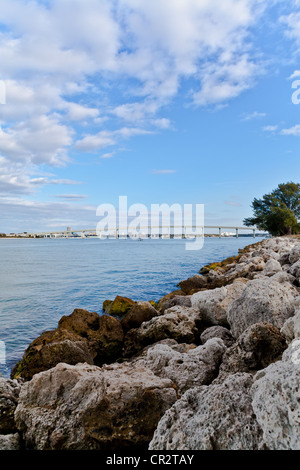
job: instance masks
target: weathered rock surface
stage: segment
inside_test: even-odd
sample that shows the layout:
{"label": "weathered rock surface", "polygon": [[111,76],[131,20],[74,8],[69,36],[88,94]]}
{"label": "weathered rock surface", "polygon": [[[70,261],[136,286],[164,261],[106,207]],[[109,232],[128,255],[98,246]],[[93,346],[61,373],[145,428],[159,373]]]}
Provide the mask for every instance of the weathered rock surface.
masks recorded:
{"label": "weathered rock surface", "polygon": [[133,307],[135,303],[133,300],[126,297],[120,296],[116,296],[116,298],[111,302],[107,304],[106,305],[105,313],[116,317],[121,318]]}
{"label": "weathered rock surface", "polygon": [[191,296],[191,304],[194,309],[198,309],[201,314],[202,319],[204,323],[215,325],[221,325],[228,326],[227,313],[229,307],[233,301],[240,297],[246,286],[247,281],[243,279],[235,280],[232,284],[225,287],[217,288],[212,290],[202,291]]}
{"label": "weathered rock surface", "polygon": [[255,380],[251,390],[253,397],[253,408],[258,422],[263,431],[263,439],[267,446],[272,450],[300,450],[300,391],[299,387],[300,379],[300,340],[295,340],[285,352],[281,361],[272,364],[265,369],[257,373],[254,379]]}
{"label": "weathered rock surface", "polygon": [[17,404],[21,386],[21,383],[16,380],[11,380],[0,377],[0,434],[13,434],[17,431],[14,420],[14,414]]}
{"label": "weathered rock surface", "polygon": [[72,332],[65,330],[56,329],[56,330],[45,332],[31,343],[25,352],[22,359],[16,364],[11,373],[11,378],[17,378],[21,377],[26,380],[30,380],[35,374],[49,369],[61,362],[65,362],[71,364],[75,364],[79,362],[86,362],[92,365],[93,359],[88,348],[87,341]]}
{"label": "weathered rock surface", "polygon": [[22,447],[20,437],[18,433],[13,434],[1,435],[0,436],[0,451],[18,451],[22,450]]}
{"label": "weathered rock surface", "polygon": [[157,306],[158,310],[162,313],[163,313],[168,309],[172,307],[177,305],[182,306],[191,307],[191,296],[187,295],[181,295],[181,291],[177,291],[173,293],[171,294],[173,295],[167,295],[158,301]]}
{"label": "weathered rock surface", "polygon": [[252,397],[250,393],[252,382],[252,375],[239,373],[228,377],[222,384],[196,387],[187,391],[165,414],[160,421],[149,446],[150,450],[253,450],[265,448],[262,442],[262,431],[256,419],[252,406]]}
{"label": "weathered rock surface", "polygon": [[277,273],[278,272],[282,271],[282,268],[280,263],[276,260],[272,258],[266,262],[266,263],[261,273],[267,276],[271,276]]}
{"label": "weathered rock surface", "polygon": [[[59,322],[59,329],[68,330],[87,340],[89,352],[91,353],[93,360],[96,365],[101,365],[105,363],[109,363],[114,361],[121,356],[124,336],[122,326],[118,320],[108,315],[104,315],[100,316],[96,313],[80,309],[76,309],[70,316],[62,318]],[[80,361],[84,363],[89,361]]]}
{"label": "weathered rock surface", "polygon": [[281,330],[282,335],[285,337],[287,342],[289,343],[295,339],[300,338],[300,310],[299,307],[296,311],[294,316],[289,318],[284,324]]}
{"label": "weathered rock surface", "polygon": [[15,415],[17,427],[23,435],[27,448],[41,450],[85,450],[92,449],[113,451],[125,447],[140,449],[146,448],[162,415],[176,401],[176,393],[171,381],[154,375],[150,370],[128,363],[99,367],[83,364],[75,366],[60,364],[54,368],[36,375],[22,387]]}
{"label": "weathered rock surface", "polygon": [[143,323],[150,320],[154,317],[158,316],[159,312],[148,302],[143,301],[139,302],[136,302],[134,306],[129,310],[121,320],[121,324],[124,331],[127,331],[134,328],[138,328]]}
{"label": "weathered rock surface", "polygon": [[124,341],[124,356],[129,357],[141,350],[148,345],[152,344],[167,338],[175,339],[177,342],[188,343],[195,342],[198,335],[198,331],[197,324],[201,322],[201,316],[196,310],[187,307],[175,306],[165,311],[165,314],[153,318],[149,321],[142,324],[139,328],[130,330],[126,335]]}
{"label": "weathered rock surface", "polygon": [[12,378],[22,377],[26,380],[30,380],[34,374],[47,370],[62,362],[74,365],[81,362],[100,365],[112,362],[122,355],[123,340],[124,336],[122,326],[118,320],[107,315],[99,316],[96,312],[91,312],[81,309],[75,309],[71,315],[62,317],[60,321],[57,329],[42,333],[42,335],[32,342],[26,350],[23,357],[12,370]]}
{"label": "weathered rock surface", "polygon": [[148,349],[145,357],[137,360],[138,364],[150,369],[154,374],[164,378],[168,378],[175,384],[180,395],[190,388],[211,383],[218,373],[218,368],[226,348],[222,340],[216,338],[207,340],[207,344],[181,352],[177,350],[176,345],[158,344]]}
{"label": "weathered rock surface", "polygon": [[224,354],[221,366],[220,367],[218,381],[223,380],[229,374],[233,374],[239,372],[253,373],[258,370],[266,367],[273,362],[280,359],[287,346],[285,339],[279,329],[268,323],[264,322],[255,324],[250,326],[240,335],[236,343],[228,349]]}
{"label": "weathered rock surface", "polygon": [[226,347],[228,347],[232,346],[235,341],[235,339],[227,328],[220,326],[212,326],[207,328],[203,331],[203,332],[200,337],[201,343],[204,344],[210,339],[214,338],[218,338],[222,339]]}
{"label": "weathered rock surface", "polygon": [[294,299],[297,294],[297,290],[289,283],[280,283],[267,278],[265,279],[256,279],[248,282],[241,296],[231,304],[227,312],[227,318],[231,328],[232,333],[236,338],[252,324],[263,322],[268,322],[280,329],[286,320],[294,314]]}

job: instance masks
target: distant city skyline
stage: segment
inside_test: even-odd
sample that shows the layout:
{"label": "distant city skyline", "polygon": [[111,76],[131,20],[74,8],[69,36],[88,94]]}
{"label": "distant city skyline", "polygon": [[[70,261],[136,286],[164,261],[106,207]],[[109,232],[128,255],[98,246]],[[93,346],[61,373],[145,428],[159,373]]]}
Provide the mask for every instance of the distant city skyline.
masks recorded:
{"label": "distant city skyline", "polygon": [[205,204],[205,225],[243,226],[243,219],[252,215],[250,203],[284,182],[299,182],[300,96],[300,1],[266,0],[121,0],[0,0],[0,232],[11,233],[61,230],[67,227],[96,228],[98,221],[96,210],[100,204],[118,205],[119,195],[127,195],[129,205],[140,203],[148,207],[154,204]]}

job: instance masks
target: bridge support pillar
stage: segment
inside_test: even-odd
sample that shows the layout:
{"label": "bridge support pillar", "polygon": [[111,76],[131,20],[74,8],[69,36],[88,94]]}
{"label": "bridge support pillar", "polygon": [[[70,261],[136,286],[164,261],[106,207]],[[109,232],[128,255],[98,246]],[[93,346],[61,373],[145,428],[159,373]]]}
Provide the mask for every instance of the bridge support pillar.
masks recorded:
{"label": "bridge support pillar", "polygon": [[256,232],[254,228],[253,233],[253,238],[257,237],[256,236]]}
{"label": "bridge support pillar", "polygon": [[240,237],[239,236],[239,232],[237,227],[236,229],[236,238]]}
{"label": "bridge support pillar", "polygon": [[221,227],[219,227],[219,238],[221,238]]}

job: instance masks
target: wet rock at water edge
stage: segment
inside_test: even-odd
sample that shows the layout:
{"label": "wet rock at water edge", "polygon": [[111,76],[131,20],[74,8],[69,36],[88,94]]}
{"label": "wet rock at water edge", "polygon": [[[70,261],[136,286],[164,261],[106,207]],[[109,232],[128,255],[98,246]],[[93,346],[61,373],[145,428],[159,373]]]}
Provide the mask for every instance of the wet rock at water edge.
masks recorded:
{"label": "wet rock at water edge", "polygon": [[105,312],[107,314],[121,318],[135,305],[135,301],[126,297],[119,296],[115,296],[117,297],[110,303],[106,305]]}
{"label": "wet rock at water edge", "polygon": [[91,312],[81,309],[75,309],[71,315],[62,317],[60,321],[57,329],[42,333],[42,335],[32,342],[26,350],[22,358],[12,370],[11,377],[16,378],[21,377],[28,381],[36,374],[54,367],[61,362],[73,365],[83,362],[99,365],[112,362],[119,358],[122,354],[123,342],[124,336],[122,326],[118,320],[107,315],[99,316],[96,312]]}

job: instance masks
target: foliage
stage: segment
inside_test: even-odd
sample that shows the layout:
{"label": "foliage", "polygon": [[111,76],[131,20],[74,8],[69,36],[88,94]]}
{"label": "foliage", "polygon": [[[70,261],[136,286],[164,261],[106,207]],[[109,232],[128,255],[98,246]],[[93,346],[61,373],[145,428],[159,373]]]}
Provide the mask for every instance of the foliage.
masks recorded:
{"label": "foliage", "polygon": [[279,184],[278,187],[269,194],[265,194],[261,199],[254,198],[251,206],[254,213],[254,217],[244,219],[244,224],[247,226],[255,226],[259,229],[268,231],[273,236],[292,234],[298,233],[300,229],[298,222],[300,215],[300,184],[289,182],[284,184]]}

